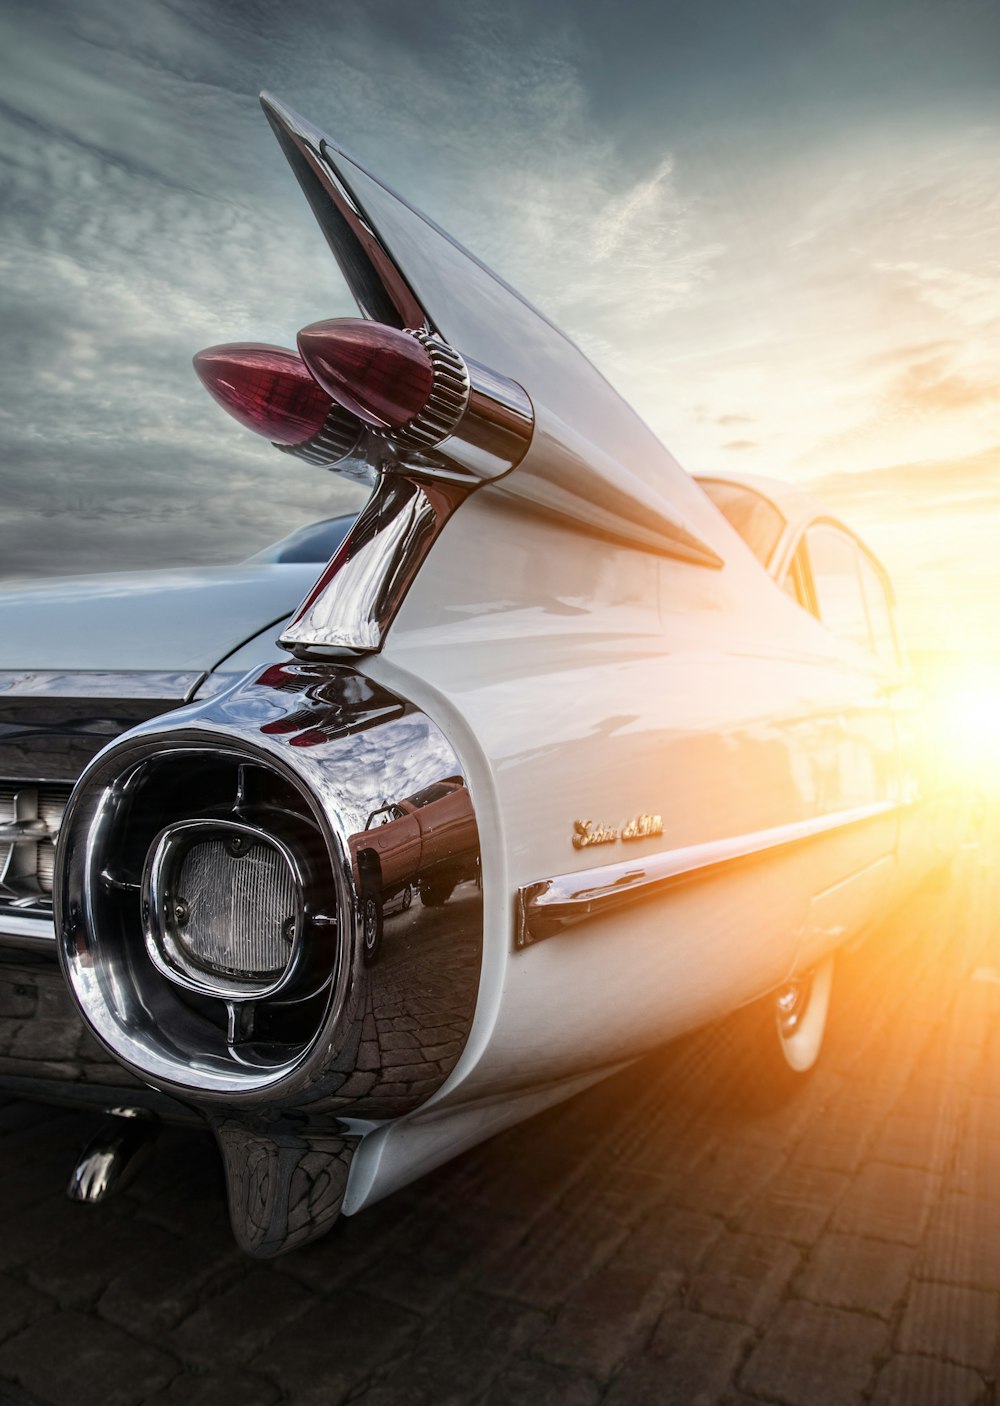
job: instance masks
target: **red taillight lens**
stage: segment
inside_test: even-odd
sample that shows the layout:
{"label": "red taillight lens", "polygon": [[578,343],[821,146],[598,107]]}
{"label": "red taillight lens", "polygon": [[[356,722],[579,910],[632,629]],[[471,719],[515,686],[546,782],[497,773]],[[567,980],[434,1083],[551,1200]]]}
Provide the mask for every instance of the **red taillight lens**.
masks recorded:
{"label": "red taillight lens", "polygon": [[324,425],[332,403],[331,399],[315,381],[301,358],[294,351],[264,344],[244,343],[215,346],[199,352],[194,358],[195,371],[213,398],[246,427],[279,444],[298,445],[312,438]]}
{"label": "red taillight lens", "polygon": [[393,327],[363,319],[334,319],[311,324],[298,334],[298,346],[304,362],[321,387],[342,406],[376,428],[396,430],[407,424],[425,408],[433,386],[433,367],[427,350],[416,338]]}

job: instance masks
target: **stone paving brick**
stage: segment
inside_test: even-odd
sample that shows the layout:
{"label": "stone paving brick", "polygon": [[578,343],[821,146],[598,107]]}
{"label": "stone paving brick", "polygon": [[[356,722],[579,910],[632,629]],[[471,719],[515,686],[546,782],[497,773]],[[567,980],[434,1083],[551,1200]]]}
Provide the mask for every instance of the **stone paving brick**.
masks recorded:
{"label": "stone paving brick", "polygon": [[416,1315],[358,1292],[337,1290],[326,1303],[318,1303],[281,1332],[253,1363],[254,1369],[277,1382],[294,1406],[335,1406],[414,1336],[420,1323]]}
{"label": "stone paving brick", "polygon": [[710,1251],[690,1287],[686,1303],[692,1309],[719,1317],[730,1318],[753,1324],[760,1324],[771,1314],[799,1265],[800,1253],[789,1244],[740,1233],[725,1235]]}
{"label": "stone paving brick", "polygon": [[177,1362],[161,1350],[135,1341],[120,1330],[94,1318],[70,1311],[37,1319],[26,1330],[0,1347],[0,1378],[10,1379],[51,1406],[137,1406],[167,1384],[179,1371]]}
{"label": "stone paving brick", "polygon": [[595,1382],[579,1371],[572,1371],[543,1362],[521,1361],[506,1368],[481,1400],[482,1406],[597,1406],[600,1396],[600,1388]]}
{"label": "stone paving brick", "polygon": [[87,1225],[87,1211],[98,1211],[101,1224],[114,1222],[114,1214],[100,1207],[86,1207],[70,1203],[62,1193],[52,1197],[4,1222],[0,1228],[0,1270],[8,1269],[41,1257],[55,1247],[72,1239]]}
{"label": "stone paving brick", "polygon": [[270,1270],[261,1268],[252,1270],[225,1291],[211,1298],[169,1333],[169,1341],[186,1364],[196,1364],[207,1369],[217,1368],[220,1363],[243,1364],[310,1307],[310,1296],[293,1281]]}
{"label": "stone paving brick", "polygon": [[494,1255],[500,1253],[525,1234],[523,1223],[493,1211],[487,1206],[453,1206],[441,1205],[412,1223],[410,1227],[395,1237],[391,1248],[352,1281],[364,1291],[426,1316],[457,1289],[463,1277]]}
{"label": "stone paving brick", "polygon": [[[17,1155],[6,1161],[4,1173],[0,1178],[0,1208],[5,1219],[50,1197],[62,1197],[79,1151],[78,1138],[75,1131],[66,1131],[66,1120],[62,1118],[37,1125],[28,1129],[16,1139]],[[71,1128],[77,1130],[78,1124],[72,1123]]]}
{"label": "stone paving brick", "polygon": [[794,1156],[796,1164],[852,1174],[860,1166],[866,1147],[873,1135],[873,1123],[854,1112],[841,1112],[824,1116],[808,1130],[805,1136],[795,1149]]}
{"label": "stone paving brick", "polygon": [[0,1275],[0,1341],[7,1339],[19,1331],[35,1318],[53,1311],[54,1305],[49,1298],[7,1275]]}
{"label": "stone paving brick", "polygon": [[597,1209],[629,1227],[637,1225],[648,1214],[664,1202],[670,1186],[670,1178],[625,1165],[616,1167],[612,1175],[593,1181],[589,1194],[590,1203]]}
{"label": "stone paving brick", "polygon": [[[374,1396],[374,1400],[394,1400],[393,1392],[409,1406],[455,1406],[475,1399],[497,1379],[510,1360],[523,1355],[545,1327],[546,1319],[540,1312],[479,1294],[467,1294],[449,1304],[438,1320],[426,1326],[414,1348],[398,1359],[389,1373],[377,1385],[382,1394]],[[312,1406],[313,1396],[302,1397],[303,1406]],[[315,1397],[316,1406],[326,1406],[326,1398]],[[299,1406],[300,1396],[293,1396]]]}
{"label": "stone paving brick", "polygon": [[359,1216],[341,1218],[329,1233],[316,1242],[274,1261],[275,1272],[287,1275],[317,1292],[324,1293],[350,1283],[384,1255],[424,1217],[414,1211],[413,1189],[407,1188],[397,1194],[379,1202]]}
{"label": "stone paving brick", "polygon": [[96,1222],[90,1214],[95,1208],[80,1206],[82,1232],[64,1244],[32,1260],[25,1268],[29,1281],[54,1297],[63,1307],[83,1307],[95,1301],[113,1277],[143,1264],[147,1257],[157,1257],[169,1250],[174,1240],[160,1229],[122,1217],[101,1216]]}
{"label": "stone paving brick", "polygon": [[968,1131],[956,1149],[948,1177],[949,1185],[965,1194],[979,1199],[1000,1200],[1000,1126],[992,1135],[987,1137]]}
{"label": "stone paving brick", "polygon": [[901,1090],[892,1111],[895,1116],[934,1120],[945,1120],[960,1113],[966,1101],[953,1084],[936,1076],[932,1078],[925,1073],[912,1078]]}
{"label": "stone paving brick", "polygon": [[896,1333],[895,1345],[902,1352],[926,1354],[988,1371],[995,1357],[1000,1316],[996,1296],[977,1290],[928,1281],[915,1284]]}
{"label": "stone paving brick", "polygon": [[788,1406],[855,1406],[873,1379],[877,1357],[885,1351],[888,1335],[886,1326],[876,1320],[852,1313],[827,1309],[800,1302],[787,1304],[768,1327],[760,1344],[753,1351],[740,1378],[744,1390],[781,1401]]}
{"label": "stone paving brick", "polygon": [[489,1144],[489,1151],[501,1142],[499,1162],[486,1156],[487,1149],[477,1148],[461,1161],[457,1168],[448,1168],[451,1193],[456,1200],[480,1202],[500,1213],[523,1218],[528,1207],[535,1216],[540,1216],[565,1195],[583,1177],[584,1169],[579,1158],[541,1148],[525,1148],[508,1133]]}
{"label": "stone paving brick", "polygon": [[779,1149],[749,1145],[738,1146],[724,1145],[712,1148],[697,1166],[693,1174],[678,1190],[676,1198],[679,1204],[698,1210],[710,1210],[727,1218],[738,1218],[783,1165],[784,1153]]}
{"label": "stone paving brick", "polygon": [[924,1277],[949,1283],[969,1285],[995,1291],[1000,1290],[1000,1203],[956,1195],[944,1195],[935,1209],[921,1253],[917,1272]]}
{"label": "stone paving brick", "polygon": [[620,1223],[607,1215],[582,1216],[553,1212],[535,1227],[524,1241],[515,1244],[482,1271],[478,1286],[487,1292],[515,1299],[548,1310],[563,1301],[581,1279],[608,1260],[628,1234]]}
{"label": "stone paving brick", "polygon": [[881,1370],[874,1395],[871,1399],[871,1406],[986,1406],[987,1388],[981,1376],[970,1370],[924,1357],[896,1356]]}
{"label": "stone paving brick", "polygon": [[637,1264],[627,1255],[617,1257],[582,1283],[570,1295],[558,1313],[555,1323],[533,1345],[533,1354],[548,1361],[579,1369],[602,1381],[608,1378],[653,1326],[668,1300],[678,1302],[683,1279],[677,1271],[658,1271]]}
{"label": "stone paving brick", "polygon": [[939,1117],[928,1118],[897,1114],[890,1117],[873,1142],[870,1153],[873,1160],[889,1164],[937,1172],[943,1171],[951,1153],[957,1132],[958,1119],[954,1104],[943,1108]]}
{"label": "stone paving brick", "polygon": [[146,1220],[174,1234],[181,1230],[187,1236],[201,1242],[214,1245],[229,1233],[228,1216],[224,1190],[221,1182],[216,1182],[214,1175],[218,1158],[214,1150],[205,1149],[198,1165],[211,1168],[213,1175],[173,1186],[156,1198],[143,1204],[137,1213],[137,1219]]}
{"label": "stone paving brick", "polygon": [[831,1233],[821,1239],[811,1253],[801,1275],[793,1286],[795,1294],[817,1303],[869,1313],[888,1319],[905,1294],[917,1252],[908,1246]]}
{"label": "stone paving brick", "polygon": [[802,1245],[811,1245],[817,1240],[848,1186],[848,1176],[831,1170],[793,1164],[784,1168],[758,1200],[753,1203],[741,1220],[741,1227],[748,1232],[777,1237]]}
{"label": "stone paving brick", "polygon": [[833,1219],[832,1226],[835,1230],[914,1245],[920,1242],[933,1199],[939,1188],[939,1180],[930,1173],[878,1163],[869,1163],[863,1167],[846,1193]]}
{"label": "stone paving brick", "polygon": [[1000,1098],[976,1096],[969,1099],[966,1106],[964,1134],[965,1138],[975,1144],[981,1139],[990,1140],[1000,1139]]}
{"label": "stone paving brick", "polygon": [[224,1375],[209,1375],[197,1376],[182,1372],[163,1390],[145,1399],[143,1406],[271,1406],[283,1397],[279,1387],[260,1376],[243,1372],[228,1372]]}
{"label": "stone paving brick", "polygon": [[623,1243],[617,1257],[620,1262],[660,1270],[674,1270],[687,1277],[692,1273],[711,1246],[723,1232],[722,1221],[700,1213],[681,1208],[667,1206],[658,1209],[645,1218]]}
{"label": "stone paving brick", "polygon": [[658,1326],[651,1349],[629,1362],[613,1380],[604,1399],[603,1406],[713,1406],[726,1391],[753,1337],[752,1331],[743,1325],[726,1322],[681,1310],[666,1313]]}
{"label": "stone paving brick", "polygon": [[45,1406],[45,1403],[40,1403],[38,1398],[30,1395],[9,1383],[0,1382],[0,1406]]}
{"label": "stone paving brick", "polygon": [[[222,1247],[170,1236],[154,1253],[143,1253],[121,1271],[114,1274],[98,1301],[98,1313],[138,1336],[155,1337],[195,1312],[205,1286],[214,1280],[220,1289],[246,1273],[247,1262],[232,1242]],[[146,1227],[151,1235],[165,1236],[157,1227]]]}

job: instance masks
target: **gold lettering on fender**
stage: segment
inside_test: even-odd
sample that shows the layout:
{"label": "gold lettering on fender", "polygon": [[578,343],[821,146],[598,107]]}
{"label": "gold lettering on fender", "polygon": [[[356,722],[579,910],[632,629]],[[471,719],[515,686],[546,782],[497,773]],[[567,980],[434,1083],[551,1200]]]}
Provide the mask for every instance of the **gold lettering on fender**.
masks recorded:
{"label": "gold lettering on fender", "polygon": [[604,824],[595,825],[592,820],[574,820],[572,842],[575,848],[580,849],[595,845],[612,843],[618,840],[628,841],[661,835],[663,831],[662,817],[658,815],[640,814],[630,819],[620,828]]}
{"label": "gold lettering on fender", "polygon": [[611,843],[617,840],[619,833],[616,828],[599,824],[595,829],[592,820],[574,820],[574,833],[572,839],[573,846],[578,849],[601,844]]}

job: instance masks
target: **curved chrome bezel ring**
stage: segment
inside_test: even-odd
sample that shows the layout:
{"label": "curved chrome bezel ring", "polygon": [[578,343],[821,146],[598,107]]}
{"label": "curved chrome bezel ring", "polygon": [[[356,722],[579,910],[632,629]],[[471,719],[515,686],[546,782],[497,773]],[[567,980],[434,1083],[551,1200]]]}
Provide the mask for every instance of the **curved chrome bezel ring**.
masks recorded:
{"label": "curved chrome bezel ring", "polygon": [[[330,1053],[330,1038],[352,996],[349,953],[357,941],[355,903],[342,883],[335,884],[337,923],[336,952],[330,954],[329,990],[321,1017],[304,1045],[279,1063],[254,1065],[205,1051],[181,1050],[156,1014],[162,999],[134,966],[119,933],[97,921],[94,905],[105,881],[97,857],[117,807],[145,763],[158,759],[173,763],[207,754],[268,765],[298,790],[320,830],[335,874],[349,874],[349,863],[336,830],[294,770],[268,751],[246,746],[242,739],[196,728],[178,728],[156,736],[144,736],[139,729],[131,738],[111,744],[91,765],[71,799],[63,829],[61,863],[68,881],[67,892],[56,891],[56,936],[67,982],[95,1035],[117,1059],[140,1078],[168,1092],[205,1103],[259,1103],[262,1098],[288,1102],[310,1084]],[[149,961],[149,971],[165,992],[182,986]],[[232,997],[213,994],[212,998],[234,1004]],[[146,943],[140,940],[143,957],[149,959]],[[263,999],[256,993],[246,999]]]}

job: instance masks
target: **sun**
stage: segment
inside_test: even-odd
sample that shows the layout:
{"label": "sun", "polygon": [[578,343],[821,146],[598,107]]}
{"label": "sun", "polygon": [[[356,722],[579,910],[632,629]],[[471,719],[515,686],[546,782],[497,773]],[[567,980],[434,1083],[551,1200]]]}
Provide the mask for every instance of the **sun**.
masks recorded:
{"label": "sun", "polygon": [[928,743],[938,752],[938,763],[957,780],[977,788],[993,787],[1000,783],[1000,657],[963,660],[942,668],[933,680],[930,702],[932,724]]}

